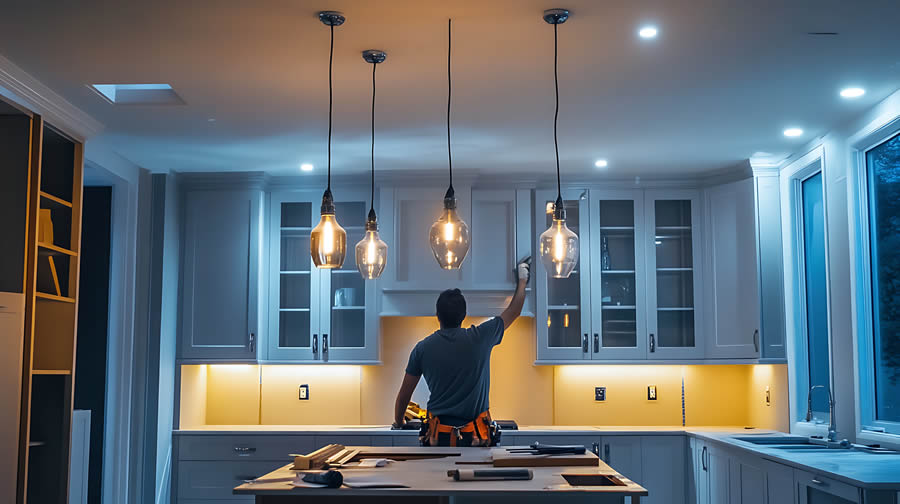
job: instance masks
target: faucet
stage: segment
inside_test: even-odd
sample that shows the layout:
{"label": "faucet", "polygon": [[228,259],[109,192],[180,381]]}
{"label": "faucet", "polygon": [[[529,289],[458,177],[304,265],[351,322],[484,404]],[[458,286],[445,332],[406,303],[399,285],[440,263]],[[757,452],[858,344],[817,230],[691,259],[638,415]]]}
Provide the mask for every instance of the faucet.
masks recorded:
{"label": "faucet", "polygon": [[[834,405],[835,405],[833,396],[831,390],[827,388],[829,395],[829,423],[827,439],[830,443],[836,441],[836,431]],[[808,407],[806,415],[806,422],[812,421],[812,393],[814,389],[821,388],[825,389],[825,385],[814,385],[809,388],[808,395]]]}

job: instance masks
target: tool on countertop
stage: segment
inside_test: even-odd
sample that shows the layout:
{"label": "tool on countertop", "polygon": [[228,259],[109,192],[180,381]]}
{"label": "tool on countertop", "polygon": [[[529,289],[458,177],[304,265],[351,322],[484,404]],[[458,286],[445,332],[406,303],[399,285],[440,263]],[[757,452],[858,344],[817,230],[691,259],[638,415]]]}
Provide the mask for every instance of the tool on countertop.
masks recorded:
{"label": "tool on countertop", "polygon": [[339,471],[332,470],[322,472],[310,473],[305,474],[302,479],[303,481],[308,483],[324,485],[329,488],[338,488],[342,486],[343,482],[343,476]]}
{"label": "tool on countertop", "polygon": [[533,471],[530,469],[457,469],[449,470],[447,474],[456,481],[468,481],[517,480],[533,480]]}
{"label": "tool on countertop", "polygon": [[581,445],[546,445],[536,442],[528,447],[514,447],[506,449],[510,453],[521,454],[544,455],[564,455],[568,454],[579,455],[586,453],[586,448]]}
{"label": "tool on countertop", "polygon": [[497,424],[501,431],[505,431],[518,430],[518,424],[513,420],[495,420],[496,425]]}

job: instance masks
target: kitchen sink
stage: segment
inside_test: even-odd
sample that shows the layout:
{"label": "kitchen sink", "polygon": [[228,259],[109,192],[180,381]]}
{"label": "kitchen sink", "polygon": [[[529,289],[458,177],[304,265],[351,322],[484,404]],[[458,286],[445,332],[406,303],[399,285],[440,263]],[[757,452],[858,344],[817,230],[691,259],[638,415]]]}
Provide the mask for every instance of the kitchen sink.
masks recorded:
{"label": "kitchen sink", "polygon": [[810,439],[806,437],[792,436],[745,436],[741,437],[733,437],[733,439],[759,445],[800,445],[821,446],[813,444]]}

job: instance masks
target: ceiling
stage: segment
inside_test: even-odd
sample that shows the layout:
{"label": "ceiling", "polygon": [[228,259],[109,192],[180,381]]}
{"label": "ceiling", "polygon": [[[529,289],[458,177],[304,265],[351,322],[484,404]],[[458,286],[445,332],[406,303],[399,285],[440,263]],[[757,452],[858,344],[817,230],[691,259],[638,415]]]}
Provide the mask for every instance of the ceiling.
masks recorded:
{"label": "ceiling", "polygon": [[[0,53],[105,125],[104,133],[122,156],[152,170],[201,171],[266,171],[274,175],[299,174],[298,163],[312,162],[321,175],[326,155],[328,31],[315,17],[318,10],[343,10],[348,22],[336,29],[335,66],[334,173],[351,174],[368,171],[371,68],[359,55],[366,48],[384,49],[389,56],[378,72],[377,169],[414,173],[446,169],[446,18],[453,17],[453,149],[455,170],[486,175],[550,176],[553,169],[552,28],[540,19],[544,8],[562,6],[572,10],[570,21],[560,27],[560,152],[564,177],[685,176],[725,170],[760,152],[783,158],[819,134],[855,116],[900,87],[900,29],[900,3],[895,0],[680,1],[568,0],[559,5],[531,0],[355,0],[335,1],[229,0],[129,2],[4,1],[0,18]],[[186,104],[162,106],[111,105],[85,86],[91,83],[170,83]],[[850,84],[865,87],[868,94],[854,101],[840,99],[837,91]],[[647,41],[635,36],[643,22],[659,26],[659,38]],[[781,134],[789,125],[804,128],[805,136],[789,140]],[[592,166],[597,157],[610,161],[605,171]],[[838,32],[836,36],[811,35],[807,32]]]}

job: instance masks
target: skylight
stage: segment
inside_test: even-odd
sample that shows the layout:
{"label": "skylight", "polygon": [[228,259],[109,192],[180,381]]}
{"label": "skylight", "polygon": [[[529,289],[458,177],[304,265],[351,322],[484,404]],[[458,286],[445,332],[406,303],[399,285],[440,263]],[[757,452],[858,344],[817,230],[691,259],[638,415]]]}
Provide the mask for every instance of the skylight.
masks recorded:
{"label": "skylight", "polygon": [[94,84],[89,86],[111,103],[116,104],[184,104],[184,102],[169,84]]}

